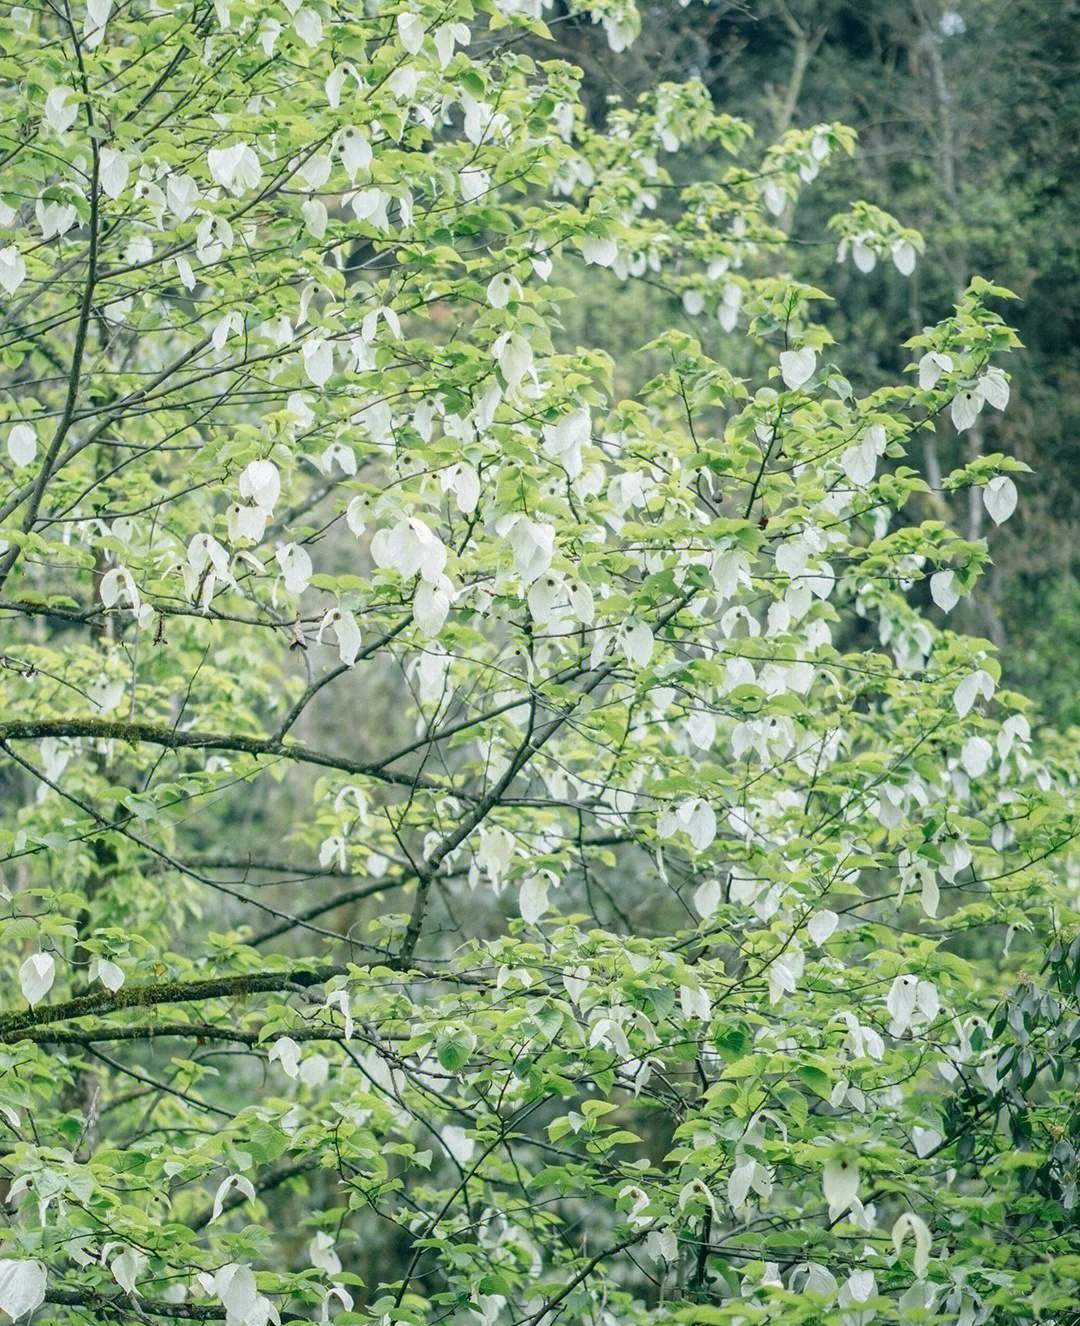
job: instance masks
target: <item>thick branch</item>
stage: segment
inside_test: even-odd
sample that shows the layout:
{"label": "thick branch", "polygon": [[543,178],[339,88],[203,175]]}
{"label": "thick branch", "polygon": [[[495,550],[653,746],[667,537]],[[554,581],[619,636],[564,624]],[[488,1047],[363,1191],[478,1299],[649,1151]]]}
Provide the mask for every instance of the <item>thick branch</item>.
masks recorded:
{"label": "thick branch", "polygon": [[[209,1023],[152,1023],[143,1024],[109,1025],[77,1030],[65,1030],[48,1027],[33,1028],[19,1034],[18,1039],[43,1044],[65,1044],[89,1046],[111,1041],[153,1040],[167,1038],[226,1041],[232,1043],[255,1046],[260,1043],[261,1033],[257,1031],[244,1032],[235,1028]],[[344,1030],[330,1026],[294,1028],[287,1033],[292,1039],[298,1041],[339,1041],[344,1039]]]}
{"label": "thick branch", "polygon": [[[132,1300],[125,1294],[103,1294],[87,1290],[49,1289],[44,1302],[55,1305],[77,1307],[121,1320],[137,1319]],[[168,1318],[205,1321],[226,1319],[227,1313],[223,1305],[209,1303],[189,1304],[147,1299],[141,1296],[135,1301],[139,1313]]]}
{"label": "thick branch", "polygon": [[[224,1306],[214,1303],[178,1303],[142,1297],[130,1298],[124,1294],[104,1294],[89,1290],[48,1289],[45,1296],[45,1303],[79,1308],[118,1320],[136,1320],[146,1315],[183,1320],[210,1321],[227,1319],[227,1312]],[[281,1315],[283,1320],[306,1320],[303,1314],[285,1311]]]}
{"label": "thick branch", "polygon": [[260,756],[270,756],[373,778],[412,789],[416,787],[446,792],[446,787],[431,780],[386,771],[380,765],[316,751],[301,745],[280,740],[233,734],[178,730],[163,724],[107,720],[87,716],[61,719],[7,720],[0,723],[0,742],[11,740],[36,740],[47,737],[85,737],[157,745],[172,749],[214,749]]}
{"label": "thick branch", "polygon": [[208,979],[129,985],[115,991],[99,990],[60,1003],[42,1004],[26,1010],[0,1014],[0,1042],[18,1040],[22,1031],[60,1021],[124,1009],[191,1002],[222,997],[242,997],[253,993],[282,990],[292,986],[314,986],[347,972],[346,965],[326,965],[319,967],[299,967]]}

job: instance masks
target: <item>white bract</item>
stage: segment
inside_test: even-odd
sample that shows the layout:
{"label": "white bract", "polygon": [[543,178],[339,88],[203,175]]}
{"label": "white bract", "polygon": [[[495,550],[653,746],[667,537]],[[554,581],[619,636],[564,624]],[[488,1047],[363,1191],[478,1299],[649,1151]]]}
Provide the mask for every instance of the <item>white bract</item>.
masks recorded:
{"label": "white bract", "polygon": [[239,196],[257,186],[263,176],[258,156],[248,143],[238,142],[227,148],[211,148],[207,155],[207,166],[213,181],[234,195]]}
{"label": "white bract", "polygon": [[522,917],[527,924],[536,924],[548,909],[548,895],[549,881],[547,875],[534,875],[524,881],[519,894],[519,906]]}
{"label": "white bract", "polygon": [[396,570],[406,580],[418,573],[423,581],[438,583],[443,574],[448,555],[446,547],[425,522],[417,517],[410,517],[401,520],[391,528],[379,530],[372,540],[371,548],[372,558],[378,566]]}
{"label": "white bract", "polygon": [[815,373],[817,360],[816,353],[812,347],[808,346],[798,350],[787,350],[781,353],[779,360],[782,378],[786,387],[796,389],[805,384]]}
{"label": "white bract", "polygon": [[462,170],[459,177],[459,184],[462,196],[466,203],[476,201],[486,194],[491,187],[491,178],[487,171],[479,167],[472,166]]}
{"label": "white bract", "polygon": [[26,269],[25,262],[14,243],[0,249],[0,286],[8,296],[13,295],[25,279],[26,275]]}
{"label": "white bract", "polygon": [[511,388],[517,387],[533,368],[533,351],[530,343],[526,337],[517,333],[505,332],[496,339],[492,346],[492,353]]}
{"label": "white bract", "polygon": [[121,967],[107,958],[95,957],[90,963],[90,978],[98,980],[109,992],[114,992],[120,989],[124,983],[125,975]]}
{"label": "white bract", "polygon": [[275,556],[280,567],[284,584],[287,591],[293,594],[302,594],[307,587],[312,573],[312,564],[310,556],[304,548],[296,544],[288,544],[278,549]]}
{"label": "white bract", "polygon": [[909,276],[914,272],[917,254],[913,245],[908,241],[901,239],[895,242],[891,249],[891,255],[895,266],[902,275]]}
{"label": "white bract", "polygon": [[966,772],[972,777],[980,777],[988,768],[993,751],[993,746],[984,737],[974,736],[964,742],[961,752],[961,762]]}
{"label": "white bract", "polygon": [[821,945],[826,942],[836,928],[839,919],[836,913],[829,909],[822,909],[810,918],[807,928],[809,935],[815,944]]}
{"label": "white bract", "polygon": [[946,613],[951,612],[952,608],[959,602],[960,595],[956,585],[956,578],[952,570],[944,570],[933,574],[930,578],[930,591],[934,603]]}
{"label": "white bract", "polygon": [[776,179],[766,179],[763,183],[762,189],[764,202],[769,211],[775,216],[781,216],[787,204],[787,195],[782,185]]}
{"label": "white bract", "polygon": [[848,1210],[857,1198],[859,1179],[858,1168],[852,1160],[845,1156],[828,1162],[823,1169],[822,1180],[824,1195],[829,1207],[830,1219],[834,1220]]}
{"label": "white bract", "polygon": [[418,55],[424,43],[425,31],[424,21],[419,15],[409,12],[402,12],[397,15],[397,27],[402,46],[411,54]]}
{"label": "white bract", "polygon": [[301,346],[301,352],[306,378],[315,386],[322,387],[333,373],[333,348],[331,344],[319,337],[312,337]]}
{"label": "white bract", "polygon": [[303,6],[294,14],[293,25],[296,33],[304,43],[310,47],[317,47],[322,39],[323,31],[322,20],[318,12],[310,6]]}
{"label": "white bract", "polygon": [[950,407],[950,416],[954,425],[959,432],[969,429],[975,422],[982,408],[984,398],[974,386],[964,386],[954,397]]}
{"label": "white bract", "polygon": [[127,185],[130,171],[130,157],[121,149],[106,146],[101,148],[99,155],[99,178],[103,192],[109,197],[115,199],[120,197]]}
{"label": "white bract", "polygon": [[903,974],[895,978],[889,990],[886,1000],[886,1006],[891,1017],[890,1033],[894,1036],[902,1035],[907,1028],[915,1009],[918,980],[910,974]]}
{"label": "white bract", "polygon": [[24,961],[19,970],[19,981],[23,996],[32,1007],[40,1002],[52,987],[55,977],[55,963],[51,953],[38,952],[31,955]]}
{"label": "white bract", "polygon": [[954,366],[952,357],[946,354],[937,352],[927,352],[920,360],[918,366],[918,380],[920,388],[924,390],[932,390],[937,384],[943,374],[951,372]]}
{"label": "white bract", "polygon": [[855,484],[861,487],[866,485],[874,478],[879,458],[885,453],[888,438],[882,425],[875,424],[866,429],[859,441],[843,451],[840,456],[840,465],[849,479]]}
{"label": "white bract", "polygon": [[229,1194],[234,1189],[249,1201],[255,1201],[255,1190],[250,1180],[243,1175],[233,1174],[226,1177],[220,1184],[215,1195],[211,1217],[211,1223],[221,1216],[225,1201]]}
{"label": "white bract", "polygon": [[213,1276],[213,1291],[225,1309],[227,1326],[265,1326],[271,1315],[272,1305],[268,1299],[258,1293],[254,1274],[249,1266],[229,1262]]}
{"label": "white bract", "polygon": [[50,90],[45,100],[45,117],[51,128],[58,134],[62,134],[72,127],[79,112],[79,104],[75,94],[70,87],[59,85]]}
{"label": "white bract", "polygon": [[513,517],[507,532],[513,553],[514,569],[526,585],[530,584],[545,572],[551,563],[554,546],[555,531],[553,526],[536,522],[523,517]]}
{"label": "white bract", "polygon": [[239,490],[242,496],[252,501],[268,514],[272,514],[280,493],[281,485],[279,472],[275,464],[268,460],[256,460],[249,463],[239,477]]}
{"label": "white bract", "polygon": [[702,918],[706,919],[715,914],[718,909],[721,898],[721,886],[717,879],[705,881],[695,892],[693,901],[695,909]]}
{"label": "white bract", "polygon": [[83,39],[85,47],[90,50],[94,49],[99,46],[104,39],[107,21],[112,9],[113,0],[87,0],[85,20],[83,30]]}
{"label": "white bract", "polygon": [[132,609],[138,611],[140,604],[140,597],[133,577],[126,567],[120,566],[111,568],[102,576],[99,586],[99,596],[104,607],[111,608],[124,597]]}
{"label": "white bract", "polygon": [[36,431],[31,425],[25,423],[14,425],[8,434],[7,443],[8,452],[13,462],[18,466],[26,466],[33,462],[37,453],[38,444]]}
{"label": "white bract", "polygon": [[47,1281],[45,1265],[36,1259],[0,1259],[0,1309],[14,1322],[33,1312],[44,1302]]}
{"label": "white bract", "polygon": [[979,669],[967,675],[954,690],[953,699],[957,714],[962,718],[966,716],[979,696],[988,701],[993,697],[995,686],[993,678],[984,669]]}
{"label": "white bract", "polygon": [[109,1268],[114,1278],[124,1291],[130,1295],[136,1294],[136,1280],[148,1264],[149,1258],[138,1249],[128,1248],[111,1261]]}
{"label": "white bract", "polygon": [[354,666],[362,640],[362,635],[353,613],[336,608],[328,611],[323,619],[318,635],[320,643],[324,631],[328,628],[333,630],[338,646],[341,662],[347,666]]}
{"label": "white bract", "polygon": [[299,1067],[301,1059],[301,1050],[299,1044],[290,1037],[281,1037],[271,1046],[268,1056],[269,1061],[279,1061],[284,1072],[291,1078],[296,1078],[299,1072]]}
{"label": "white bract", "polygon": [[609,267],[614,263],[618,254],[618,247],[616,242],[612,237],[587,235],[582,237],[580,244],[582,256],[587,264]]}
{"label": "white bract", "polygon": [[906,1238],[910,1235],[914,1242],[914,1252],[913,1263],[916,1274],[920,1279],[925,1276],[928,1264],[931,1245],[931,1238],[929,1228],[923,1219],[911,1212],[904,1212],[897,1218],[892,1230],[892,1243],[898,1254]]}
{"label": "white bract", "polygon": [[1018,494],[1014,483],[1008,476],[995,476],[983,490],[983,500],[987,511],[996,524],[1000,525],[1011,516],[1017,506]]}

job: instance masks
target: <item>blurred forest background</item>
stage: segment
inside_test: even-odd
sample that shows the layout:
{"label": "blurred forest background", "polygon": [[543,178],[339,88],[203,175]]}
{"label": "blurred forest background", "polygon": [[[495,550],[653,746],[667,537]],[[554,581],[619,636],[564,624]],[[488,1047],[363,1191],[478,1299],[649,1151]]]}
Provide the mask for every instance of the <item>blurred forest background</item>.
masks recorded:
{"label": "blurred forest background", "polygon": [[[946,422],[923,459],[928,480],[964,459],[960,446],[1016,455],[1030,465],[1016,517],[1002,530],[989,528],[978,496],[922,516],[945,518],[966,538],[988,537],[993,561],[956,627],[990,638],[1002,651],[1006,678],[1039,702],[1046,720],[1067,727],[1080,719],[1080,239],[1080,0],[712,0],[644,0],[642,36],[624,53],[613,55],[599,27],[555,9],[547,14],[561,52],[585,71],[586,102],[598,120],[612,97],[631,103],[661,80],[701,76],[719,109],[750,121],[762,146],[785,130],[838,119],[858,131],[856,156],[824,173],[805,193],[790,224],[806,266],[792,274],[828,288],[838,302],[822,314],[840,346],[839,363],[860,391],[874,389],[900,372],[911,356],[900,348],[906,337],[943,316],[973,273],[1011,289],[1019,298],[1006,312],[1027,348],[1012,359],[1013,403],[1005,416],[982,417],[961,443]],[[873,203],[924,234],[927,251],[906,283],[891,268],[862,275],[849,263],[829,271],[835,244],[826,222],[854,197]],[[580,294],[573,340],[600,344],[630,366],[644,326],[660,320],[649,300],[669,301],[666,318],[678,326],[680,301],[657,286],[599,280]],[[664,165],[684,179],[710,165],[665,154]],[[703,319],[682,317],[682,325],[701,338]]]}

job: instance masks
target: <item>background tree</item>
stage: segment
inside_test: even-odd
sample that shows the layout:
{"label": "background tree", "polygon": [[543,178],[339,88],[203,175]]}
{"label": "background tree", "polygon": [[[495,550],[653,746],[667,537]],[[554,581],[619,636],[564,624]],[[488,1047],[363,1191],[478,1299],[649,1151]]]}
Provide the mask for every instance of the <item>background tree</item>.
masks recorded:
{"label": "background tree", "polygon": [[[854,195],[868,199],[919,229],[928,245],[912,281],[904,285],[839,270],[831,286],[846,345],[872,381],[883,381],[898,370],[896,327],[918,328],[943,316],[972,274],[984,274],[1019,294],[1011,315],[1026,349],[1014,368],[1014,405],[1007,416],[980,421],[976,445],[1007,450],[1031,465],[1020,516],[1006,529],[987,528],[979,506],[962,501],[951,517],[971,537],[988,537],[994,565],[964,609],[967,627],[996,640],[1008,677],[1032,693],[1063,726],[1076,721],[1077,679],[1058,642],[1077,633],[1076,520],[1077,473],[1075,364],[1079,302],[1076,245],[1077,124],[1080,120],[1073,77],[1080,38],[1080,12],[1074,3],[877,3],[759,1],[698,6],[646,5],[641,37],[614,59],[592,23],[569,18],[559,32],[585,70],[585,97],[598,114],[611,93],[633,99],[656,78],[701,74],[717,105],[748,120],[766,140],[784,126],[839,120],[859,131],[852,160],[825,179],[793,217],[807,275],[820,271],[823,223]],[[945,428],[926,459],[930,472],[951,466],[969,447]]]}

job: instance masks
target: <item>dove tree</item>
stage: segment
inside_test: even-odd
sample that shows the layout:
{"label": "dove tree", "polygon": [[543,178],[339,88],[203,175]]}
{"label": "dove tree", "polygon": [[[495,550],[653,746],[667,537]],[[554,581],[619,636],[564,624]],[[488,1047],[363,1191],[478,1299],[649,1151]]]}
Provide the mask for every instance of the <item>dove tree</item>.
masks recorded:
{"label": "dove tree", "polygon": [[[1003,292],[974,280],[954,310],[907,343],[910,372],[872,393],[861,390],[827,328],[827,294],[785,276],[786,225],[801,193],[852,141],[839,124],[796,129],[763,150],[693,82],[658,87],[592,125],[538,0],[411,0],[50,4],[0,12],[0,310],[2,338],[0,755],[3,761],[0,1065],[0,1310],[7,1318],[452,1323],[533,1326],[572,1321],[1046,1320],[1075,1303],[1075,944],[1067,886],[1075,753],[1040,735],[1024,697],[1004,690],[991,646],[947,627],[987,555],[940,524],[913,442],[1008,404]],[[632,363],[568,340],[561,316],[583,282],[644,285],[654,318]],[[832,223],[843,259],[909,280],[922,241],[890,216],[858,203]],[[995,522],[1016,506],[1015,462],[985,454],[944,482],[979,489]],[[638,18],[624,0],[591,0],[567,12],[602,25],[614,52],[633,40]]]}

